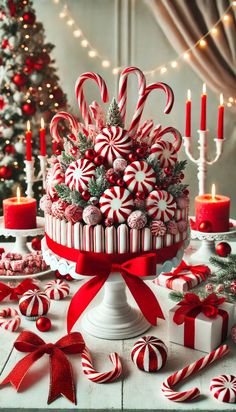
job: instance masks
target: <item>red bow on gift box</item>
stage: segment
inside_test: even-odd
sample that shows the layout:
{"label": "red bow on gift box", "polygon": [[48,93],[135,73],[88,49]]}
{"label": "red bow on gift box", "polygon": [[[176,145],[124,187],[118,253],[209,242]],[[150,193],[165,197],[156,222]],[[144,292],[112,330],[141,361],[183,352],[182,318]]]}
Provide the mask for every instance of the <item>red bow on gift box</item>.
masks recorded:
{"label": "red bow on gift box", "polygon": [[39,289],[39,287],[30,279],[26,279],[20,283],[17,287],[11,287],[3,283],[0,283],[0,301],[4,300],[5,298],[9,296],[9,299],[18,301],[20,296],[27,291],[31,289]]}
{"label": "red bow on gift box", "polygon": [[[168,278],[166,282],[166,287],[171,288],[172,288],[172,284],[175,279],[179,277],[184,278],[187,282],[188,284],[189,280],[189,279],[186,275],[186,278],[183,272],[188,271],[192,273],[193,275],[200,276],[203,282],[204,281],[205,281],[210,274],[211,272],[209,267],[205,265],[189,265],[183,260],[182,260],[179,266],[171,272],[169,273],[164,273],[161,275],[170,277]],[[190,281],[190,285],[191,287],[191,283]]]}
{"label": "red bow on gift box", "polygon": [[2,381],[0,385],[4,385],[10,383],[15,387],[17,391],[19,390],[22,382],[26,374],[32,365],[45,354],[48,354],[50,358],[50,384],[49,389],[48,404],[54,401],[58,396],[62,395],[72,402],[76,404],[76,397],[71,365],[65,354],[76,354],[81,353],[85,348],[85,344],[82,336],[79,332],[74,332],[63,337],[53,344],[51,343],[46,343],[37,335],[29,331],[23,331],[14,343],[14,347],[21,352],[31,352],[21,360],[20,360],[6,378]]}

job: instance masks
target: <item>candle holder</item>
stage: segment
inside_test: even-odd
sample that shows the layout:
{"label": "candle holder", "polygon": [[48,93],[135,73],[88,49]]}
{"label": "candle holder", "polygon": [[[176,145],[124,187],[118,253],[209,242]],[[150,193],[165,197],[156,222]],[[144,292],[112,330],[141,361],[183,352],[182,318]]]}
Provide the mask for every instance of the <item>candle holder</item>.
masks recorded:
{"label": "candle holder", "polygon": [[210,130],[198,130],[199,137],[198,139],[198,143],[199,155],[198,159],[195,159],[192,152],[191,137],[183,137],[183,142],[186,154],[190,160],[195,164],[197,164],[198,170],[197,176],[198,178],[199,192],[199,196],[205,194],[207,169],[207,166],[212,165],[218,161],[220,157],[223,152],[224,139],[214,139],[216,146],[216,154],[214,160],[208,160],[207,155],[207,136]]}
{"label": "candle holder", "polygon": [[26,192],[27,197],[34,197],[33,185],[35,182],[42,181],[43,187],[44,189],[46,185],[47,161],[47,156],[45,156],[39,155],[38,158],[40,162],[40,169],[39,173],[35,176],[35,160],[32,156],[32,160],[26,160],[24,161],[25,165],[25,169],[26,176],[25,180],[27,185]]}

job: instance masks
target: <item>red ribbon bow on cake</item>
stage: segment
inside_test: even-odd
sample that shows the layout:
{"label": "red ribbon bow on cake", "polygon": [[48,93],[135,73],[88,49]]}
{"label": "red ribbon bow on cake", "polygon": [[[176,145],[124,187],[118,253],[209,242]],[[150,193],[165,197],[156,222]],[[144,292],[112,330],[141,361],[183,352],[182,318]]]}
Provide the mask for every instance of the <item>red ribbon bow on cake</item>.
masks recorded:
{"label": "red ribbon bow on cake", "polygon": [[85,344],[82,336],[79,332],[74,332],[63,337],[53,344],[51,343],[46,343],[37,335],[29,331],[23,331],[14,343],[14,347],[21,352],[31,352],[20,360],[9,374],[0,384],[3,385],[10,383],[15,387],[17,391],[19,390],[22,382],[26,374],[32,365],[45,354],[48,354],[50,358],[50,384],[49,389],[48,404],[54,401],[58,396],[62,395],[72,402],[76,404],[76,397],[71,365],[65,354],[76,354],[81,353],[85,348]]}
{"label": "red ribbon bow on cake", "polygon": [[[67,324],[68,332],[70,332],[73,326],[83,312],[102,287],[107,280],[111,272],[119,272],[123,278],[144,316],[152,325],[156,325],[157,318],[164,318],[161,308],[155,296],[149,287],[143,281],[140,277],[156,276],[156,253],[148,253],[138,257],[132,258],[121,263],[113,263],[110,256],[103,253],[93,253],[81,251],[79,253],[76,268],[76,272],[85,276],[92,276],[94,277],[84,284],[76,293],[72,299],[69,308],[67,318]],[[121,259],[118,254],[115,260]]]}
{"label": "red ribbon bow on cake", "polygon": [[4,300],[5,298],[9,296],[9,299],[12,300],[18,301],[20,296],[27,291],[31,289],[39,289],[39,287],[30,279],[25,279],[25,280],[21,282],[18,286],[14,287],[11,287],[3,283],[0,283],[0,301]]}
{"label": "red ribbon bow on cake", "polygon": [[166,282],[166,287],[170,288],[171,289],[172,288],[172,284],[175,279],[179,277],[184,279],[188,282],[190,282],[190,286],[191,286],[191,282],[186,273],[186,277],[183,272],[190,272],[194,275],[201,278],[202,281],[205,281],[210,274],[211,272],[209,267],[205,265],[189,265],[183,260],[182,260],[179,266],[171,272],[167,273],[164,273],[161,275],[169,277]]}

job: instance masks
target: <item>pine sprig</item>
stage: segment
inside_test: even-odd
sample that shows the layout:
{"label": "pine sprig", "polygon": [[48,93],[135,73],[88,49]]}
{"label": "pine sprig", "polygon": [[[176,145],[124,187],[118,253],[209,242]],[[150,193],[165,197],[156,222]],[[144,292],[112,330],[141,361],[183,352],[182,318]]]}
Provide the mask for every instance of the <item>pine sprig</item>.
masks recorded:
{"label": "pine sprig", "polygon": [[157,158],[151,155],[146,159],[146,161],[153,169],[156,174],[157,181],[160,181],[161,179],[162,173],[162,169],[160,165],[160,163]]}
{"label": "pine sprig", "polygon": [[210,263],[215,267],[216,267],[216,272],[214,272],[215,276],[222,282],[225,281],[229,281],[236,280],[236,254],[232,254],[226,258],[221,258],[216,256],[212,256],[210,259]]}
{"label": "pine sprig", "polygon": [[183,299],[184,295],[183,293],[179,292],[177,292],[173,291],[169,293],[169,295],[170,299],[176,302],[180,302]]}
{"label": "pine sprig", "polygon": [[62,183],[55,186],[55,188],[57,192],[59,197],[64,201],[69,204],[75,204],[83,207],[87,205],[87,203],[81,196],[79,192],[75,190],[73,191],[65,184]]}
{"label": "pine sprig", "polygon": [[96,169],[96,177],[90,180],[88,184],[88,190],[91,196],[93,197],[100,198],[100,197],[109,186],[109,184],[105,177],[105,170],[104,166],[101,166]]}
{"label": "pine sprig", "polygon": [[66,154],[64,150],[59,157],[59,159],[60,163],[67,167],[70,163],[72,163],[75,159],[72,155]]}
{"label": "pine sprig", "polygon": [[177,176],[185,170],[187,164],[187,160],[182,160],[184,161],[177,161],[173,167],[172,171],[173,177],[176,177]]}
{"label": "pine sprig", "polygon": [[175,198],[181,197],[182,196],[184,191],[188,186],[189,185],[183,184],[179,183],[181,184],[174,184],[169,186],[168,188],[168,192]]}
{"label": "pine sprig", "polygon": [[113,98],[107,113],[107,117],[106,122],[107,126],[118,126],[122,128],[124,128],[124,124],[122,120],[120,112],[119,107],[115,99],[116,98]]}
{"label": "pine sprig", "polygon": [[77,145],[82,156],[83,154],[84,156],[85,151],[90,148],[93,148],[93,143],[91,139],[82,133],[80,131],[78,134]]}

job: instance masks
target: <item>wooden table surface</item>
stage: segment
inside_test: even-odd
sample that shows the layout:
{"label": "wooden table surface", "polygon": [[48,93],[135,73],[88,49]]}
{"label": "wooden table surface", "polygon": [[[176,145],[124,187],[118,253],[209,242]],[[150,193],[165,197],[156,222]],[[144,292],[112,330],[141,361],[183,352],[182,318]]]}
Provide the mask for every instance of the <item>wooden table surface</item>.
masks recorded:
{"label": "wooden table surface", "polygon": [[[0,410],[7,411],[19,410],[30,411],[42,411],[46,409],[57,410],[72,410],[76,409],[86,411],[107,411],[116,410],[139,411],[189,410],[211,411],[216,410],[230,411],[236,409],[235,404],[220,403],[211,396],[209,388],[210,382],[213,377],[223,374],[236,374],[236,347],[229,338],[228,343],[231,349],[230,353],[225,357],[180,385],[178,390],[187,389],[194,386],[200,387],[201,395],[198,400],[180,404],[169,401],[163,397],[160,387],[164,379],[175,371],[205,355],[203,352],[193,350],[168,342],[167,321],[160,320],[157,327],[152,327],[147,333],[162,339],[168,346],[168,360],[166,366],[157,373],[152,374],[139,371],[132,362],[130,355],[133,344],[138,338],[120,341],[108,341],[95,338],[82,332],[85,341],[93,356],[96,368],[100,371],[106,371],[113,368],[108,359],[109,352],[117,351],[121,357],[124,371],[122,377],[114,383],[100,385],[89,381],[82,371],[80,355],[70,356],[76,383],[77,405],[73,405],[66,399],[61,397],[48,406],[47,401],[49,382],[49,363],[48,356],[44,355],[31,369],[23,385],[20,393],[16,392],[10,384],[0,389]],[[20,331],[24,329],[30,330],[38,334],[47,342],[55,342],[66,333],[66,315],[69,302],[69,298],[61,301],[52,301],[49,314],[53,326],[50,332],[44,333],[38,331],[34,322],[22,319]],[[11,333],[0,328],[0,370],[1,380],[10,372],[18,360],[22,359],[22,354],[13,349],[13,344],[19,332]],[[169,292],[166,288],[157,287],[149,280],[150,286],[156,294],[167,318],[169,308],[175,305],[168,297]],[[82,283],[82,282],[71,282],[71,289],[72,295]],[[1,303],[1,308],[11,306],[17,308],[17,304],[13,304],[9,303]],[[74,331],[81,331],[80,322],[77,322]],[[42,285],[46,283],[47,278],[41,278]],[[128,298],[131,303],[133,299],[129,294]],[[97,301],[101,300],[98,295]]]}

